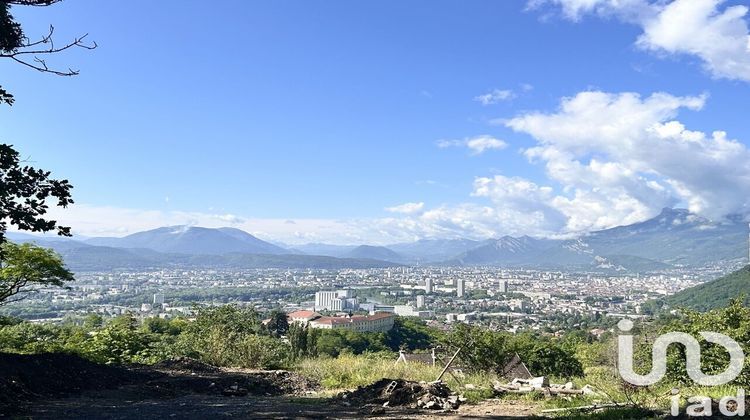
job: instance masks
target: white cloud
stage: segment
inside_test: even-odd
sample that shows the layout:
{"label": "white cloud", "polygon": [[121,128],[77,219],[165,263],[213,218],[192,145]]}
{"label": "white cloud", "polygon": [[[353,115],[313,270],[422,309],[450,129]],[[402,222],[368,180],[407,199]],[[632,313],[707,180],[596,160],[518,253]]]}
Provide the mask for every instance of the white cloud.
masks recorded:
{"label": "white cloud", "polygon": [[[663,92],[642,96],[635,93],[609,93],[597,91],[585,91],[561,100],[558,108],[548,112],[527,112],[506,120],[503,124],[514,131],[528,135],[537,143],[522,152],[530,162],[543,165],[546,180],[499,175],[475,178],[471,192],[472,202],[428,208],[421,202],[410,202],[385,209],[397,214],[392,217],[357,219],[253,219],[232,214],[128,209],[75,204],[68,209],[51,208],[50,216],[84,236],[118,236],[168,225],[195,225],[209,227],[234,226],[262,238],[297,244],[309,242],[386,244],[426,238],[467,237],[477,239],[510,234],[561,236],[641,221],[654,216],[664,207],[686,206],[692,211],[715,220],[730,214],[750,214],[750,150],[721,130],[708,133],[690,129],[678,119],[680,112],[701,110],[707,103],[707,96],[675,96]],[[489,149],[506,147],[506,143],[488,135],[444,143],[441,147],[460,146],[479,153]]]}
{"label": "white cloud", "polygon": [[424,202],[410,202],[403,204],[385,208],[386,211],[394,213],[407,214],[414,214],[420,212],[424,207]]}
{"label": "white cloud", "polygon": [[543,162],[548,178],[562,187],[562,193],[553,197],[538,197],[540,202],[561,212],[567,219],[566,230],[575,231],[595,229],[636,222],[655,215],[663,207],[684,204],[692,211],[716,219],[734,213],[747,213],[750,207],[750,151],[741,143],[728,139],[725,133],[718,131],[711,134],[689,130],[675,119],[680,109],[700,110],[706,102],[706,96],[677,97],[660,92],[644,98],[634,93],[613,94],[588,90],[570,98],[564,98],[559,109],[552,113],[528,113],[506,121],[508,128],[531,135],[539,144],[525,151],[525,155],[533,162]]}
{"label": "white cloud", "polygon": [[500,150],[505,148],[509,145],[504,141],[488,135],[481,135],[476,137],[461,139],[463,140],[441,140],[437,142],[437,146],[441,148],[456,147],[465,147],[469,149],[472,155],[478,155],[483,153],[488,150]]}
{"label": "white cloud", "polygon": [[722,12],[718,8],[723,0],[676,0],[668,5],[655,17],[643,22],[644,33],[638,38],[638,45],[645,49],[680,54],[690,54],[701,58],[707,70],[717,77],[750,81],[750,36],[745,18],[749,8],[745,6],[726,7]]}
{"label": "white cloud", "polygon": [[549,3],[560,6],[564,15],[569,19],[576,21],[586,14],[613,16],[641,27],[643,32],[637,40],[637,45],[643,49],[663,53],[692,55],[701,59],[706,69],[715,77],[750,81],[750,32],[745,18],[749,7],[742,5],[729,6],[721,9],[726,0],[674,0],[670,2],[662,1],[632,0],[533,0],[528,4],[532,8],[539,8],[542,4]]}
{"label": "white cloud", "polygon": [[494,89],[489,92],[475,97],[474,101],[480,102],[481,104],[486,106],[499,103],[499,102],[512,100],[516,97],[515,93],[511,90],[506,90]]}
{"label": "white cloud", "polygon": [[370,240],[385,241],[386,238],[375,235],[369,224],[331,219],[253,219],[230,214],[216,214],[196,212],[166,211],[77,204],[65,208],[51,207],[47,215],[62,225],[71,226],[74,234],[88,237],[99,236],[123,236],[137,232],[165,226],[185,225],[215,228],[229,226],[242,229],[263,239],[274,240],[296,244],[309,242],[328,241],[335,243],[359,243]]}
{"label": "white cloud", "polygon": [[629,22],[636,22],[654,14],[658,10],[657,6],[646,0],[528,0],[528,9],[534,10],[539,9],[545,4],[552,4],[560,7],[564,16],[568,19],[574,21],[579,21],[585,14],[595,14],[607,17],[614,16]]}
{"label": "white cloud", "polygon": [[[247,218],[230,215],[193,212],[163,211],[77,204],[66,208],[50,208],[48,215],[62,225],[72,226],[74,235],[90,237],[101,236],[123,236],[137,232],[165,226],[185,225],[215,228],[229,226],[244,230],[262,239],[282,242],[293,245],[314,242],[322,242],[334,244],[387,244],[412,241],[422,238],[442,238],[465,237],[479,239],[493,236],[507,225],[509,229],[524,225],[503,216],[493,208],[471,204],[462,204],[454,206],[441,206],[434,209],[402,215],[398,217],[335,219],[267,219]],[[420,203],[411,203],[413,208],[420,207]]]}

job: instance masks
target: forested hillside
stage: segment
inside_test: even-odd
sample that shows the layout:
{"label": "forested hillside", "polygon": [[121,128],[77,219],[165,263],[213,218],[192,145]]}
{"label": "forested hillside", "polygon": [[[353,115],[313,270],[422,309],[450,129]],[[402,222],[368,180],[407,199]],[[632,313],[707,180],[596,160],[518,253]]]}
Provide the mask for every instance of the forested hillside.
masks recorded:
{"label": "forested hillside", "polygon": [[750,292],[750,266],[745,267],[725,276],[685,290],[664,299],[664,302],[671,307],[683,307],[701,311],[705,311],[727,306],[731,299],[744,296],[745,302],[748,301],[747,297]]}

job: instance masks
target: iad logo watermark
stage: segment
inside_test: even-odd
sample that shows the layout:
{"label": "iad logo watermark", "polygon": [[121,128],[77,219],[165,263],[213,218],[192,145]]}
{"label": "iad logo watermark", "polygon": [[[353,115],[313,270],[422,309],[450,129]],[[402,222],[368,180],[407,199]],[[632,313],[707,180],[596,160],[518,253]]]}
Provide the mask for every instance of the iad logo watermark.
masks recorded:
{"label": "iad logo watermark", "polygon": [[[725,371],[716,375],[706,375],[701,368],[701,351],[699,342],[693,337],[687,333],[674,332],[661,335],[656,339],[652,347],[652,364],[651,371],[646,375],[638,375],[633,368],[633,336],[629,334],[619,334],[618,339],[618,369],[622,378],[633,385],[642,386],[652,385],[660,381],[665,376],[667,367],[667,350],[670,345],[676,343],[682,344],[685,348],[687,374],[696,383],[703,386],[715,386],[727,384],[737,378],[743,369],[745,355],[739,344],[731,338],[723,334],[704,331],[699,333],[706,341],[723,346],[730,355],[729,365]],[[722,398],[719,403],[721,414],[727,416],[745,416],[745,401],[744,390],[740,389],[737,396],[727,396]],[[688,399],[688,402],[694,404],[687,407],[687,414],[697,416],[712,416],[711,398],[696,396]],[[633,322],[624,318],[618,324],[618,328],[625,333],[632,331]],[[671,412],[673,416],[679,415],[679,396],[672,396]],[[729,410],[730,404],[734,406],[734,411]]]}

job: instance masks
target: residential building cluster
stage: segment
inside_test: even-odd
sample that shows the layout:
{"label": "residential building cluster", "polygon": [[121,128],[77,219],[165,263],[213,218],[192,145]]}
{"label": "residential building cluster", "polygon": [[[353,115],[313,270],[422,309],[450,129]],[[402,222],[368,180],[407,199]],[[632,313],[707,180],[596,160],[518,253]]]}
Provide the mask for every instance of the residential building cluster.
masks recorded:
{"label": "residential building cluster", "polygon": [[508,330],[564,328],[575,317],[602,317],[643,316],[643,305],[650,300],[679,291],[716,277],[734,268],[709,266],[699,269],[675,269],[644,273],[619,273],[575,272],[487,267],[401,267],[388,269],[334,270],[289,270],[275,269],[237,270],[215,269],[94,272],[78,273],[69,288],[47,288],[21,302],[3,307],[4,313],[31,319],[57,320],[96,312],[109,317],[131,312],[142,317],[190,317],[195,306],[233,304],[249,307],[261,312],[280,308],[291,314],[306,310],[321,316],[308,322],[316,328],[347,328],[358,331],[385,328],[396,316],[417,317],[447,326],[456,322],[475,323]]}

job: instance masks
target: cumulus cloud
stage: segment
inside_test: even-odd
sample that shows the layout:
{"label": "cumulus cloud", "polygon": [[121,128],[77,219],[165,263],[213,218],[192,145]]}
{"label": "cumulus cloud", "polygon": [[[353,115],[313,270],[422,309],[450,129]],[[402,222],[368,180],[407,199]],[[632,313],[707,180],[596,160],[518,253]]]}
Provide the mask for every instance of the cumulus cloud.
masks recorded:
{"label": "cumulus cloud", "polygon": [[[634,93],[615,94],[596,91],[587,91],[564,99],[556,112],[523,114],[506,121],[508,128],[531,135],[539,144],[523,152],[531,161],[543,163],[549,180],[561,186],[561,195],[532,195],[542,203],[559,211],[567,218],[566,231],[588,230],[636,222],[655,215],[663,207],[684,204],[692,211],[714,219],[735,213],[747,213],[750,207],[750,153],[746,147],[719,130],[709,134],[690,130],[675,119],[681,109],[700,110],[705,104],[706,96],[677,97],[661,92],[644,98]],[[507,184],[506,180],[488,180],[485,195],[503,200]],[[496,183],[501,193],[492,191]]]}
{"label": "cumulus cloud", "polygon": [[[532,180],[516,176],[495,175],[475,178],[470,192],[471,202],[428,208],[418,201],[387,207],[394,217],[358,219],[253,219],[232,214],[128,209],[76,204],[67,209],[50,208],[50,217],[74,228],[75,233],[87,236],[118,236],[168,225],[193,225],[209,227],[234,226],[260,237],[292,244],[323,242],[339,244],[386,244],[426,238],[465,237],[479,239],[505,235],[568,236],[583,232],[642,221],[654,216],[664,207],[686,206],[693,212],[717,221],[729,214],[750,214],[750,149],[723,131],[706,132],[692,129],[679,119],[682,112],[700,112],[709,99],[706,95],[682,96],[660,93],[642,96],[635,93],[612,93],[597,91],[583,91],[562,100],[555,110],[526,112],[504,120],[503,126],[529,136],[536,143],[521,152],[528,161],[543,168],[545,177]],[[449,142],[441,147],[460,146],[480,153],[489,149],[507,147],[504,141],[488,136]]]}
{"label": "cumulus cloud", "polygon": [[504,101],[508,101],[514,99],[516,95],[512,90],[506,90],[494,89],[489,92],[475,97],[474,101],[480,102],[482,105],[486,106],[496,104]]}
{"label": "cumulus cloud", "polygon": [[673,54],[685,54],[700,58],[707,70],[715,77],[750,81],[750,32],[745,18],[749,10],[747,6],[741,5],[722,7],[726,0],[674,0],[670,2],[641,0],[532,0],[528,6],[537,9],[547,3],[559,6],[566,18],[576,21],[586,14],[612,16],[641,27],[643,32],[638,38],[636,44],[645,50]]}
{"label": "cumulus cloud", "polygon": [[359,221],[351,221],[358,225],[360,229],[367,229],[366,237],[391,238],[386,240],[381,239],[381,243],[412,241],[424,238],[460,238],[485,239],[507,234],[514,235],[550,235],[549,219],[539,212],[523,212],[519,207],[509,206],[484,205],[476,203],[462,203],[454,205],[442,205],[408,217],[371,219],[363,223]]}
{"label": "cumulus cloud", "polygon": [[722,12],[718,7],[724,1],[716,0],[678,0],[669,4],[656,16],[643,22],[644,32],[638,39],[638,45],[646,49],[681,54],[690,54],[701,58],[706,68],[716,77],[750,81],[750,36],[745,18],[749,7],[739,5],[725,8]]}
{"label": "cumulus cloud", "polygon": [[488,150],[500,150],[505,148],[509,145],[505,141],[488,135],[481,135],[476,137],[461,139],[463,140],[441,140],[437,142],[437,146],[441,148],[456,147],[467,147],[472,155],[478,155],[483,153]]}
{"label": "cumulus cloud", "polygon": [[407,214],[414,214],[420,212],[424,207],[424,202],[410,202],[403,204],[385,208],[386,211],[394,213]]}
{"label": "cumulus cloud", "polygon": [[[408,242],[423,238],[454,238],[465,237],[479,239],[493,236],[506,225],[510,229],[524,225],[509,219],[503,222],[503,217],[492,207],[466,203],[453,206],[442,206],[424,211],[418,211],[408,214],[403,213],[397,217],[334,219],[271,219],[267,218],[225,217],[228,215],[196,212],[165,211],[80,204],[72,205],[66,209],[50,208],[49,216],[64,225],[72,226],[74,235],[87,237],[106,236],[122,236],[159,227],[182,225],[214,228],[230,226],[244,230],[262,239],[277,241],[292,245],[317,242],[345,245],[366,243],[383,245],[401,242]],[[422,203],[409,203],[410,207],[423,209]]]}

